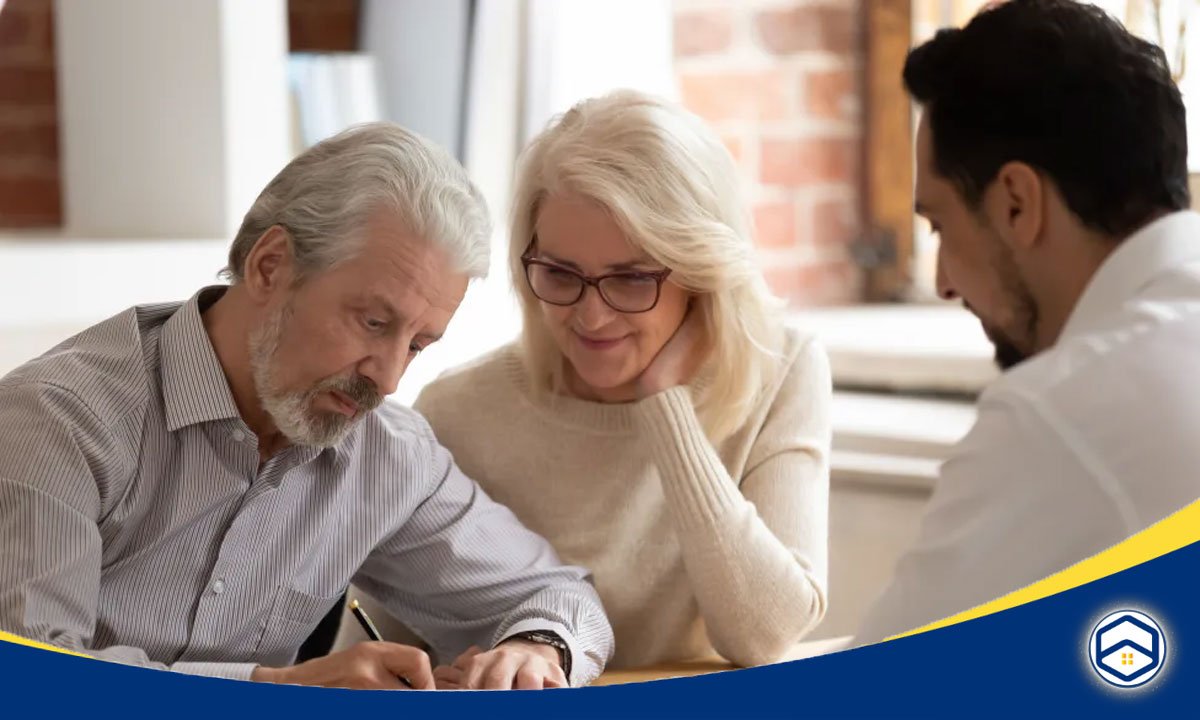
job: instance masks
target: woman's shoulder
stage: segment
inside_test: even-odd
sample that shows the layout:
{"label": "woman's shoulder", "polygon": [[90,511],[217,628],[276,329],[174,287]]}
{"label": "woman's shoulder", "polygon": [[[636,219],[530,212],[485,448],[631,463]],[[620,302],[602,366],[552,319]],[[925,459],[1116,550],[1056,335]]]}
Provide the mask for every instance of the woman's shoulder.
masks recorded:
{"label": "woman's shoulder", "polygon": [[476,407],[493,396],[499,396],[515,389],[514,376],[518,374],[520,363],[517,345],[507,344],[445,371],[423,388],[414,404],[414,408],[426,415],[439,410],[441,405],[448,402],[460,407],[464,398],[469,398]]}
{"label": "woman's shoulder", "polygon": [[773,413],[779,413],[784,408],[791,406],[807,407],[832,393],[832,383],[828,356],[821,340],[811,332],[789,326],[784,330],[777,354],[776,372],[767,384],[761,397]]}
{"label": "woman's shoulder", "polygon": [[786,327],[783,332],[780,356],[780,375],[784,378],[791,375],[818,372],[828,373],[829,360],[825,347],[817,335],[812,332],[793,327]]}
{"label": "woman's shoulder", "polygon": [[828,358],[822,342],[814,334],[789,327],[785,332],[779,355],[779,365],[774,381],[762,396],[756,421],[751,424],[755,438],[750,461],[751,465],[781,448],[792,448],[799,446],[827,447],[830,433],[830,407],[832,399],[832,384]]}

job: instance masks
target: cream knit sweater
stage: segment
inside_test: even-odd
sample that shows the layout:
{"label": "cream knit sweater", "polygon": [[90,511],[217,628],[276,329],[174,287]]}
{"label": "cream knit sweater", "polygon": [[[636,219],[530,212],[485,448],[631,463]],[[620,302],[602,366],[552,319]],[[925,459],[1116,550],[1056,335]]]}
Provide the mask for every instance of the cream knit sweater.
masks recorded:
{"label": "cream knit sweater", "polygon": [[508,346],[442,376],[424,390],[415,404],[465,472],[535,531],[548,538],[565,562],[590,568],[616,635],[616,653],[610,668],[633,667],[718,653],[741,666],[774,661],[820,621],[826,608],[826,585],[831,383],[826,355],[816,341],[789,333],[778,377],[742,429],[715,449],[706,438],[692,406],[690,388],[679,386],[632,404],[603,404],[531,391],[517,346]]}

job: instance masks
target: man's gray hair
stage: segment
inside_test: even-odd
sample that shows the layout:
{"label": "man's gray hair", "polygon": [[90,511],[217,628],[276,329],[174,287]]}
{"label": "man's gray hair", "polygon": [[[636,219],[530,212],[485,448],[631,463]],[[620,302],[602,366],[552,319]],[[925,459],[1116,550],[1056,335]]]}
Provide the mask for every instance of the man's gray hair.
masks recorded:
{"label": "man's gray hair", "polygon": [[390,122],[358,125],[322,141],[295,158],[271,180],[248,211],[230,249],[228,264],[221,274],[235,283],[242,280],[245,262],[257,240],[274,224],[283,227],[291,237],[298,276],[303,278],[353,257],[365,239],[361,232],[372,213],[381,208],[394,211],[409,232],[446,250],[457,270],[477,279],[487,275],[491,228],[485,201],[462,167],[449,153],[422,137]]}

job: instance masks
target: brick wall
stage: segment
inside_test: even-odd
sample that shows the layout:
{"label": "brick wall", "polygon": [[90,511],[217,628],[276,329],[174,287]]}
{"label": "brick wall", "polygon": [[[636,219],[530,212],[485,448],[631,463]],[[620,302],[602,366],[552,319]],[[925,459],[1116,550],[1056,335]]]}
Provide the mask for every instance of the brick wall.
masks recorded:
{"label": "brick wall", "polygon": [[0,228],[56,227],[61,224],[61,203],[53,26],[51,14],[52,0],[8,0],[0,10]]}
{"label": "brick wall", "polygon": [[359,0],[288,0],[288,24],[290,49],[295,52],[310,51],[352,51],[358,49],[359,9]]}
{"label": "brick wall", "polygon": [[754,210],[757,242],[771,288],[797,306],[854,302],[861,294],[861,274],[850,258],[849,247],[860,227],[860,173],[862,137],[858,86],[864,49],[859,0],[674,0],[674,49],[683,103],[715,126],[737,161]]}
{"label": "brick wall", "polygon": [[[0,3],[0,228],[60,227],[62,223],[61,192],[52,7],[54,0],[8,0]],[[331,51],[355,49],[357,45],[359,0],[288,0],[290,46],[293,51]]]}

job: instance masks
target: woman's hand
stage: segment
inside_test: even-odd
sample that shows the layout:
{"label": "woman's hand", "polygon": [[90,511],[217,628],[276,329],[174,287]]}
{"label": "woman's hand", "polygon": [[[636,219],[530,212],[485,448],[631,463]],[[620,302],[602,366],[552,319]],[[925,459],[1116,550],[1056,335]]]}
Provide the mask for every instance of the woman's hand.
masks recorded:
{"label": "woman's hand", "polygon": [[706,334],[698,313],[693,310],[689,310],[680,326],[636,381],[636,393],[639,400],[676,386],[688,384],[702,364],[705,356]]}

